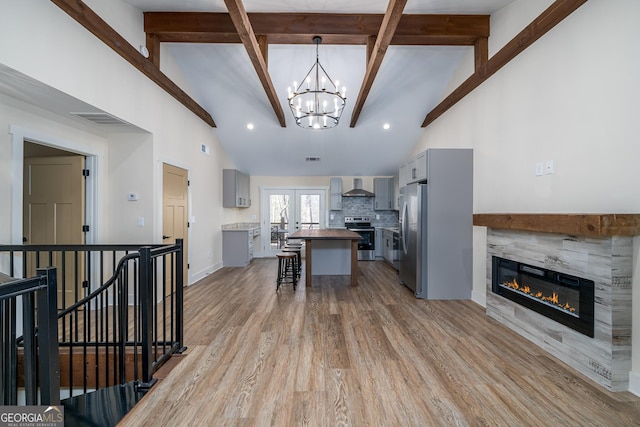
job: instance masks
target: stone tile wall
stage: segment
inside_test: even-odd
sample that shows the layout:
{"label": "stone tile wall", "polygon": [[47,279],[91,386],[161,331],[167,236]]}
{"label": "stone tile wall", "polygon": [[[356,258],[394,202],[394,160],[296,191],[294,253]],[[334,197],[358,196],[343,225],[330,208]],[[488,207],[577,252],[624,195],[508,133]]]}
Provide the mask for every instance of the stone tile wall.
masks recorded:
{"label": "stone tile wall", "polygon": [[[399,218],[398,211],[390,210],[374,210],[374,198],[370,197],[342,197],[342,203],[343,209],[330,211],[330,215],[333,215],[333,219],[329,218],[329,227],[340,227],[344,226],[344,216],[367,216],[371,217],[372,226],[377,227],[397,227]],[[377,214],[380,219],[375,219]]]}

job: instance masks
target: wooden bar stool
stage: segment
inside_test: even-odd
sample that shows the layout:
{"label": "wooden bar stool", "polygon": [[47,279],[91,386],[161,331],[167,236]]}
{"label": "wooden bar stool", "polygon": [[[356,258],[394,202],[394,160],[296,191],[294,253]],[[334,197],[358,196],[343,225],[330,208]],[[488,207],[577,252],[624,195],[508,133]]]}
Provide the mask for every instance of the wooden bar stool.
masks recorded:
{"label": "wooden bar stool", "polygon": [[300,278],[301,274],[301,248],[296,246],[291,246],[288,243],[282,251],[284,253],[295,253],[296,255],[296,260],[295,258],[296,266],[296,270],[298,279]]}
{"label": "wooden bar stool", "polygon": [[276,291],[278,291],[281,284],[288,283],[292,283],[294,291],[296,290],[298,276],[297,265],[297,254],[294,252],[284,252],[276,254],[278,261],[277,284]]}

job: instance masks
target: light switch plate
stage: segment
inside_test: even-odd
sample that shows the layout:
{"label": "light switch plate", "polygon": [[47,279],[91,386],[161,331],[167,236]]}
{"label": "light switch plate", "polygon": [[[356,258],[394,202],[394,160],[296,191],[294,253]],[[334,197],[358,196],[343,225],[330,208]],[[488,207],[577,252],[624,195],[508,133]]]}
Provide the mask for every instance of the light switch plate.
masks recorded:
{"label": "light switch plate", "polygon": [[541,162],[537,162],[535,166],[535,175],[538,176],[542,176],[543,174],[543,163]]}

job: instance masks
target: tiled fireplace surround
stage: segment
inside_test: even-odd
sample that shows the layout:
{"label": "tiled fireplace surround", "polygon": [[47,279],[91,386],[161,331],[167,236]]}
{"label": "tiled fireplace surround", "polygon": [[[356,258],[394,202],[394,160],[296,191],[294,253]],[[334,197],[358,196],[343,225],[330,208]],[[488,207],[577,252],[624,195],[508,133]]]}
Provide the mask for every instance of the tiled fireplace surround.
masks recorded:
{"label": "tiled fireplace surround", "polygon": [[[628,390],[629,372],[631,368],[632,274],[633,236],[640,234],[640,215],[626,214],[589,215],[551,214],[475,214],[474,225],[487,227],[487,290],[486,305],[487,315],[520,334],[591,379],[613,391]],[[492,255],[592,280],[595,284],[595,335],[593,339],[492,292]]]}

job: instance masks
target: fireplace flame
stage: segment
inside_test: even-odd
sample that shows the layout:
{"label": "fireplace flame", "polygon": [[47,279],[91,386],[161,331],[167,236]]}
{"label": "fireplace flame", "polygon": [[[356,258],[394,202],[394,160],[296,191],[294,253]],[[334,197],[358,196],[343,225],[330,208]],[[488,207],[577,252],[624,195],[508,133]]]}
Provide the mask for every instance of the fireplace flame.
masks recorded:
{"label": "fireplace flame", "polygon": [[525,294],[533,297],[540,300],[554,305],[566,311],[573,313],[576,311],[576,308],[571,306],[568,302],[564,303],[559,302],[559,297],[557,293],[553,292],[551,296],[546,296],[540,291],[533,293],[528,285],[521,286],[516,279],[512,279],[514,280],[508,281],[502,284],[507,287]]}

